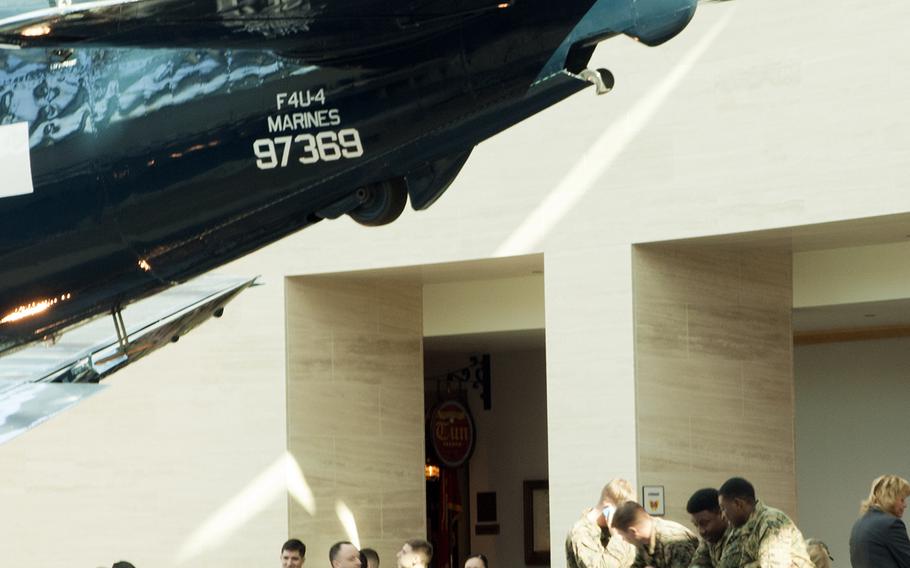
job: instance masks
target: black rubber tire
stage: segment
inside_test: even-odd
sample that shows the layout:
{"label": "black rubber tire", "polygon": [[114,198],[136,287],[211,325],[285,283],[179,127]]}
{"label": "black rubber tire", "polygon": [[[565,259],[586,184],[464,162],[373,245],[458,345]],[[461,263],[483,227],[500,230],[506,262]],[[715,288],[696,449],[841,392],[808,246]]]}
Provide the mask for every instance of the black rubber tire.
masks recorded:
{"label": "black rubber tire", "polygon": [[394,179],[367,186],[358,191],[367,191],[364,203],[348,213],[353,220],[362,225],[369,226],[381,226],[392,222],[400,216],[407,202],[407,182],[402,178]]}

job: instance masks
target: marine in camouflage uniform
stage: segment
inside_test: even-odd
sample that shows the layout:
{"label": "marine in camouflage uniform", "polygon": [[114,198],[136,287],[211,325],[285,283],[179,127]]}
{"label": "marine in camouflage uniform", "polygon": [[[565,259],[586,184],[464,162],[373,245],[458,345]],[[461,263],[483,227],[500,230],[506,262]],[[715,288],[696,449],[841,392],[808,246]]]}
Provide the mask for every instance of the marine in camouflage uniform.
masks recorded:
{"label": "marine in camouflage uniform", "polygon": [[689,568],[716,568],[722,565],[721,560],[724,549],[732,533],[731,525],[728,519],[724,517],[719,502],[720,496],[718,490],[713,488],[703,488],[694,492],[686,504],[686,508],[701,540]]}
{"label": "marine in camouflage uniform", "polygon": [[625,541],[618,535],[611,537],[607,529],[601,529],[598,524],[589,518],[594,509],[587,509],[573,526],[566,539],[566,556],[568,568],[630,568],[634,560],[636,550],[634,546]]}
{"label": "marine in camouflage uniform", "polygon": [[743,525],[732,530],[736,538],[728,541],[724,548],[721,561],[723,566],[745,568],[814,568],[814,563],[810,560],[802,534],[789,517],[781,511],[764,505],[761,501],[756,501],[754,510]]}
{"label": "marine in camouflage uniform", "polygon": [[724,552],[729,548],[737,548],[738,545],[734,542],[739,536],[732,527],[729,527],[720,540],[714,543],[702,539],[699,544],[691,561],[690,568],[738,568],[739,565],[729,558],[729,555],[724,557]]}
{"label": "marine in camouflage uniform", "polygon": [[675,522],[652,517],[653,524],[649,543],[638,545],[637,552],[633,568],[643,568],[647,567],[660,568],[689,568],[699,542],[698,538],[693,533],[683,526]]}

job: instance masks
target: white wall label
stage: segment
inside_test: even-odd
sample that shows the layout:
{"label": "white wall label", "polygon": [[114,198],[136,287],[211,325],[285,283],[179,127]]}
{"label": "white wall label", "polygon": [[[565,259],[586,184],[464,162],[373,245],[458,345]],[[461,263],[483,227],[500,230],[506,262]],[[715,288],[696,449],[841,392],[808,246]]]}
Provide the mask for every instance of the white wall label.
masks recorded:
{"label": "white wall label", "polygon": [[0,198],[29,194],[34,192],[33,182],[31,172],[29,142],[29,131],[27,123],[17,123],[9,125],[0,125]]}

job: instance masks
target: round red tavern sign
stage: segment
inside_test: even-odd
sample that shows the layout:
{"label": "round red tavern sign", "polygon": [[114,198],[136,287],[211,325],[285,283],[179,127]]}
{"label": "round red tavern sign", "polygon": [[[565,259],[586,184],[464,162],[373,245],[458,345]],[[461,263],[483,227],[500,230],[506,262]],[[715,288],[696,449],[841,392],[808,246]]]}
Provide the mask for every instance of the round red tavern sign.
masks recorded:
{"label": "round red tavern sign", "polygon": [[449,467],[457,467],[463,464],[472,454],[475,434],[473,421],[468,411],[461,403],[454,401],[447,401],[438,405],[431,414],[430,424],[431,436],[434,450],[442,463]]}

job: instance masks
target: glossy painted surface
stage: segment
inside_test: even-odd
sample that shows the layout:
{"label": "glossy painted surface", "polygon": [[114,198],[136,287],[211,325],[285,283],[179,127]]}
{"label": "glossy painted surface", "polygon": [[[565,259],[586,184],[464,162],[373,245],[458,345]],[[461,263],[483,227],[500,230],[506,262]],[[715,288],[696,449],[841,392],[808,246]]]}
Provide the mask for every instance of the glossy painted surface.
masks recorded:
{"label": "glossy painted surface", "polygon": [[[0,350],[47,335],[71,323],[197,275],[319,220],[318,212],[367,184],[404,176],[411,179],[412,202],[425,207],[444,191],[473,145],[587,86],[577,76],[591,52],[572,48],[626,31],[631,20],[617,21],[597,6],[628,6],[628,0],[519,1],[505,7],[483,0],[409,2],[368,0],[323,3],[202,0],[141,0],[124,6],[104,7],[72,17],[69,11],[0,22],[0,37],[25,47],[0,51],[0,125],[28,124],[33,193],[0,199],[0,318],[45,300],[47,310],[28,318],[0,323]],[[656,12],[662,6],[684,26],[678,15],[688,0],[649,0]],[[30,39],[22,34],[37,25],[46,33]]]}

